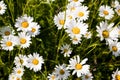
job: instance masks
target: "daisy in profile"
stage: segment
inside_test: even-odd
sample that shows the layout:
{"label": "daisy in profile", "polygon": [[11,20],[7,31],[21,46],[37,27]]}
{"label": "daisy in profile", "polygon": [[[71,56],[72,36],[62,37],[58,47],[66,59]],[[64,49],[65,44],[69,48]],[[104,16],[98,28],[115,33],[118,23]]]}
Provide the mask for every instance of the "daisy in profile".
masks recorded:
{"label": "daisy in profile", "polygon": [[80,21],[84,21],[88,19],[89,15],[88,7],[86,6],[79,6],[81,7],[77,7],[74,14],[78,19]]}
{"label": "daisy in profile", "polygon": [[82,75],[81,79],[82,77],[82,80],[92,80],[93,78],[92,73],[90,72],[85,75]]}
{"label": "daisy in profile", "polygon": [[77,56],[74,56],[74,58],[70,58],[69,63],[71,64],[68,65],[68,69],[69,69],[73,70],[72,74],[73,76],[76,72],[77,73],[77,77],[81,77],[82,75],[86,75],[89,71],[90,65],[85,64],[88,59],[86,58],[80,62],[80,58],[77,54]]}
{"label": "daisy in profile", "polygon": [[58,79],[55,73],[51,73],[53,74],[49,74],[47,78],[49,79],[47,80],[58,80]]}
{"label": "daisy in profile", "polygon": [[40,33],[39,28],[40,30],[40,26],[35,22],[34,22],[30,25],[32,25],[31,28],[30,32],[29,30],[28,33],[29,35],[33,37],[34,37]]}
{"label": "daisy in profile", "polygon": [[69,36],[73,38],[74,37],[80,37],[86,33],[88,29],[88,25],[85,23],[81,22],[71,21],[66,30],[66,31],[69,35]]}
{"label": "daisy in profile", "polygon": [[106,5],[107,6],[104,5],[102,6],[100,6],[99,11],[99,15],[100,17],[104,17],[105,19],[109,20],[114,16],[114,12],[112,8],[111,7]]}
{"label": "daisy in profile", "polygon": [[84,36],[85,38],[90,39],[92,35],[92,33],[91,32],[87,32]]}
{"label": "daisy in profile", "polygon": [[24,72],[24,68],[22,67],[14,67],[13,70],[13,72],[16,76],[21,77],[23,76]]}
{"label": "daisy in profile", "polygon": [[55,71],[55,75],[57,76],[58,80],[64,80],[68,78],[70,74],[68,68],[67,70],[66,64],[64,64],[56,66]]}
{"label": "daisy in profile", "polygon": [[29,47],[31,43],[31,39],[30,35],[26,34],[28,33],[22,32],[20,33],[18,33],[18,39],[20,47],[21,48],[25,48]]}
{"label": "daisy in profile", "polygon": [[120,6],[119,4],[116,8],[115,6],[115,10],[116,12],[120,17]]}
{"label": "daisy in profile", "polygon": [[31,26],[33,19],[33,17],[27,16],[26,14],[22,16],[17,18],[16,21],[15,26],[17,29],[17,31],[25,31],[26,32],[31,30]]}
{"label": "daisy in profile", "polygon": [[8,80],[22,80],[22,78],[18,76],[14,73],[11,73],[8,78]]}
{"label": "daisy in profile", "polygon": [[117,34],[118,30],[118,28],[116,27],[113,28],[114,23],[107,24],[109,23],[106,22],[102,22],[101,21],[100,26],[97,26],[98,38],[99,36],[101,41],[105,39],[107,42],[108,43],[109,43],[114,40],[117,40],[118,36],[118,32]]}
{"label": "daisy in profile", "polygon": [[2,49],[5,50],[9,50],[9,51],[13,50],[15,45],[17,45],[17,38],[16,37],[11,35],[12,36],[3,36],[2,40],[0,41]]}
{"label": "daisy in profile", "polygon": [[19,55],[15,57],[14,64],[19,67],[20,66],[26,66],[27,64],[27,56],[25,55],[19,54]]}
{"label": "daisy in profile", "polygon": [[112,77],[112,80],[120,80],[120,71],[117,67],[117,69],[114,73],[113,71]]}
{"label": "daisy in profile", "polygon": [[0,35],[4,36],[8,36],[13,35],[15,34],[13,29],[12,29],[8,26],[3,26],[5,27],[1,27],[0,30]]}
{"label": "daisy in profile", "polygon": [[75,45],[81,43],[81,37],[74,37],[76,36],[72,37],[71,37],[70,41],[71,39],[73,45],[74,43]]}
{"label": "daisy in profile", "polygon": [[114,8],[118,6],[119,4],[118,0],[114,0],[116,1],[112,1],[111,6]]}
{"label": "daisy in profile", "polygon": [[54,20],[55,25],[57,26],[58,30],[61,29],[63,28],[61,27],[66,28],[64,27],[65,25],[65,12],[59,12],[58,15],[55,15]]}
{"label": "daisy in profile", "polygon": [[44,62],[44,60],[42,56],[41,56],[36,52],[37,53],[33,53],[33,55],[29,54],[28,57],[28,61],[27,59],[28,64],[25,66],[31,69],[29,70],[32,70],[32,68],[34,72],[36,72],[40,70],[41,70],[42,65]]}
{"label": "daisy in profile", "polygon": [[70,57],[70,55],[72,52],[70,45],[66,44],[62,46],[61,49],[60,49],[62,54],[64,54],[64,57]]}
{"label": "daisy in profile", "polygon": [[109,47],[112,52],[112,54],[116,57],[120,55],[120,42],[115,41],[111,41],[111,44],[110,42]]}
{"label": "daisy in profile", "polygon": [[5,3],[2,1],[0,1],[0,15],[3,15],[5,12],[7,8]]}

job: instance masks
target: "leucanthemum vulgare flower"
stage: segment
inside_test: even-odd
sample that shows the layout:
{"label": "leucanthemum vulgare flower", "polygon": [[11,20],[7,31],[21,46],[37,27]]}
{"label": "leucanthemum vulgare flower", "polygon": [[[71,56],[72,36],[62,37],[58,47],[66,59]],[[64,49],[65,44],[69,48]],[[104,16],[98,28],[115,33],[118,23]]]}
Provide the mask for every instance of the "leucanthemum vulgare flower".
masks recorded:
{"label": "leucanthemum vulgare flower", "polygon": [[58,80],[58,79],[55,73],[51,73],[53,74],[50,74],[47,76],[48,80]]}
{"label": "leucanthemum vulgare flower", "polygon": [[105,39],[107,42],[108,43],[109,43],[113,40],[118,40],[117,37],[118,39],[118,35],[117,31],[118,33],[118,28],[116,27],[113,28],[114,23],[107,24],[109,23],[105,22],[102,22],[101,21],[100,26],[97,26],[97,30],[98,34],[97,36],[101,38],[100,39],[101,41]]}
{"label": "leucanthemum vulgare flower", "polygon": [[58,79],[59,80],[64,80],[68,78],[70,74],[68,68],[67,70],[66,64],[64,64],[56,66],[55,71],[56,72],[54,72]]}
{"label": "leucanthemum vulgare flower", "polygon": [[117,69],[114,73],[113,71],[112,77],[112,80],[120,80],[120,71],[117,67]]}
{"label": "leucanthemum vulgare flower", "polygon": [[115,7],[116,14],[117,13],[120,17],[120,5],[119,5]]}
{"label": "leucanthemum vulgare flower", "polygon": [[65,28],[65,12],[59,12],[56,16],[55,14],[54,21],[55,25],[57,26],[58,30],[61,29],[63,28],[61,27]]}
{"label": "leucanthemum vulgare flower", "polygon": [[82,80],[92,80],[93,78],[92,74],[93,73],[89,72],[85,75],[82,75],[81,79],[82,77]]}
{"label": "leucanthemum vulgare flower", "polygon": [[16,76],[21,77],[23,76],[24,72],[24,68],[22,67],[14,67],[13,70],[13,72]]}
{"label": "leucanthemum vulgare flower", "polygon": [[13,35],[9,36],[3,36],[1,41],[0,41],[2,49],[5,50],[9,50],[10,51],[14,49],[14,46],[16,46],[18,42],[17,43],[17,39],[16,36],[11,36]]}
{"label": "leucanthemum vulgare flower", "polygon": [[67,8],[67,10],[71,11],[70,12],[74,13],[77,7],[81,6],[81,4],[77,5],[75,3],[71,2],[72,3],[68,3]]}
{"label": "leucanthemum vulgare flower", "polygon": [[17,31],[25,31],[26,32],[31,30],[31,28],[32,24],[31,26],[33,19],[33,17],[27,16],[26,14],[22,16],[17,18],[16,21],[15,26],[17,29]]}
{"label": "leucanthemum vulgare flower", "polygon": [[75,16],[74,13],[69,10],[66,10],[66,25],[69,24],[70,21],[75,20]]}
{"label": "leucanthemum vulgare flower", "polygon": [[77,37],[74,36],[73,38],[72,36],[70,40],[72,41],[72,44],[77,44],[81,43],[81,37]]}
{"label": "leucanthemum vulgare flower", "polygon": [[9,76],[8,80],[22,80],[22,78],[21,77],[16,75],[15,73],[11,73]]}
{"label": "leucanthemum vulgare flower", "polygon": [[20,45],[20,48],[25,48],[29,47],[31,43],[31,39],[30,35],[26,34],[28,33],[22,32],[20,33],[18,33],[18,43],[19,41],[18,45]]}
{"label": "leucanthemum vulgare flower", "polygon": [[3,26],[5,27],[1,27],[0,30],[0,35],[4,36],[8,36],[13,35],[15,34],[13,29],[12,29],[8,26]]}
{"label": "leucanthemum vulgare flower", "polygon": [[79,21],[84,21],[88,19],[89,15],[88,7],[86,6],[79,6],[81,7],[77,7],[74,14],[78,20]]}
{"label": "leucanthemum vulgare flower", "polygon": [[74,20],[72,21],[71,21],[69,25],[67,27],[66,31],[69,35],[69,36],[73,38],[74,37],[80,37],[86,33],[88,29],[88,25],[85,23],[81,22],[77,22]]}
{"label": "leucanthemum vulgare flower", "polygon": [[113,55],[116,57],[120,55],[120,42],[115,41],[111,41],[109,45],[110,50],[111,50]]}
{"label": "leucanthemum vulgare flower", "polygon": [[84,37],[88,39],[91,38],[92,34],[91,32],[86,32],[88,33],[84,34]]}
{"label": "leucanthemum vulgare flower", "polygon": [[44,62],[44,60],[42,56],[41,56],[36,52],[37,53],[33,53],[33,55],[29,54],[28,57],[27,62],[29,63],[25,66],[31,69],[29,70],[32,70],[32,68],[34,72],[36,72],[40,70],[41,70],[42,66],[42,65]]}
{"label": "leucanthemum vulgare flower", "polygon": [[72,3],[70,2],[77,4],[75,5],[79,4],[85,0],[68,0],[68,2],[69,2]]}
{"label": "leucanthemum vulgare flower", "polygon": [[90,65],[85,64],[88,59],[86,58],[80,62],[80,58],[77,54],[77,56],[75,56],[72,58],[70,58],[69,63],[71,64],[68,65],[68,69],[73,70],[72,74],[73,76],[76,72],[77,73],[77,77],[81,77],[82,75],[86,75],[89,71]]}
{"label": "leucanthemum vulgare flower", "polygon": [[39,28],[40,30],[40,26],[35,22],[34,21],[31,25],[31,30],[27,32],[30,36],[34,37],[40,33]]}
{"label": "leucanthemum vulgare flower", "polygon": [[7,8],[5,3],[2,1],[0,1],[0,15],[3,15],[5,12]]}
{"label": "leucanthemum vulgare flower", "polygon": [[120,5],[118,1],[119,0],[114,0],[116,1],[112,1],[111,6],[114,8],[118,6],[119,5]]}
{"label": "leucanthemum vulgare flower", "polygon": [[70,55],[72,52],[70,45],[66,44],[64,45],[60,48],[62,54],[64,54],[64,57],[70,57]]}
{"label": "leucanthemum vulgare flower", "polygon": [[111,7],[106,5],[107,6],[104,5],[102,6],[100,6],[99,11],[99,15],[100,17],[104,17],[104,18],[109,20],[110,19],[114,16],[114,12],[112,8]]}
{"label": "leucanthemum vulgare flower", "polygon": [[15,57],[14,62],[15,65],[19,67],[20,66],[26,66],[27,64],[27,56],[25,55],[19,54],[19,55]]}

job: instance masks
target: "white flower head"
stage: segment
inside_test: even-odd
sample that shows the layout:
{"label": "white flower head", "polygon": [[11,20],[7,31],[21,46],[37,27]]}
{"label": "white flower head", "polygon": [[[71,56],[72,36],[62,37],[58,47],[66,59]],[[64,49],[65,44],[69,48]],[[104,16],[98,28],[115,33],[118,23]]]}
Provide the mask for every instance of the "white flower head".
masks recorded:
{"label": "white flower head", "polygon": [[18,54],[20,55],[16,56],[14,62],[16,66],[26,66],[27,64],[27,56],[26,55]]}
{"label": "white flower head", "polygon": [[5,3],[2,1],[0,1],[0,15],[3,15],[5,12],[7,8]]}
{"label": "white flower head", "polygon": [[26,34],[28,33],[22,32],[20,33],[18,33],[18,39],[20,47],[21,48],[25,48],[29,47],[31,43],[31,39],[30,35]]}
{"label": "white flower head", "polygon": [[56,72],[54,72],[58,79],[59,80],[63,80],[67,79],[70,74],[68,68],[67,70],[66,64],[64,64],[56,66],[55,71]]}
{"label": "white flower head", "polygon": [[8,80],[22,80],[22,78],[21,77],[16,75],[15,73],[11,73],[9,76]]}
{"label": "white flower head", "polygon": [[22,16],[17,18],[16,21],[15,26],[17,29],[17,31],[23,31],[27,32],[27,31],[31,30],[31,28],[32,24],[31,26],[33,19],[33,17],[27,16],[26,14]]}
{"label": "white flower head", "polygon": [[63,50],[60,52],[64,54],[64,57],[68,56],[69,58],[70,56],[70,55],[72,52],[70,45],[66,44],[62,46],[60,50]]}
{"label": "white flower head", "polygon": [[41,70],[42,66],[42,65],[44,62],[44,60],[42,56],[41,56],[36,52],[37,53],[33,53],[33,55],[29,54],[28,57],[28,61],[27,59],[28,64],[25,66],[31,69],[30,70],[34,69],[32,70],[35,72],[36,72],[40,70]]}
{"label": "white flower head", "polygon": [[119,5],[115,7],[116,14],[117,13],[120,17],[120,5]]}
{"label": "white flower head", "polygon": [[89,72],[85,75],[82,75],[81,79],[82,77],[82,80],[92,80],[93,78],[92,74],[93,73]]}
{"label": "white flower head", "polygon": [[110,42],[109,47],[112,52],[112,54],[116,57],[120,55],[120,42],[115,41],[111,41],[111,44]]}
{"label": "white flower head", "polygon": [[16,76],[21,77],[23,76],[24,72],[24,68],[22,67],[14,67],[13,70],[13,72]]}
{"label": "white flower head", "polygon": [[74,43],[75,45],[81,43],[81,37],[74,37],[76,36],[72,37],[71,37],[70,41],[71,39],[73,45]]}
{"label": "white flower head", "polygon": [[74,58],[70,58],[69,63],[71,64],[68,65],[68,69],[69,69],[73,70],[72,74],[73,76],[76,72],[77,73],[77,77],[81,77],[82,75],[86,75],[89,71],[90,65],[85,64],[88,59],[86,58],[80,62],[80,58],[77,54],[77,56],[74,56]]}
{"label": "white flower head", "polygon": [[0,41],[2,49],[5,50],[9,50],[9,51],[13,50],[15,45],[17,45],[18,41],[17,43],[17,39],[16,36],[14,36],[10,35],[12,36],[3,36],[1,41]]}
{"label": "white flower head", "polygon": [[85,1],[83,0],[67,0],[71,3],[75,3],[77,5],[81,4],[81,2]]}
{"label": "white flower head", "polygon": [[99,15],[100,17],[104,17],[105,19],[109,20],[114,16],[114,12],[112,8],[111,7],[106,5],[107,6],[104,5],[102,6],[100,6],[99,11]]}
{"label": "white flower head", "polygon": [[100,26],[97,26],[98,38],[99,36],[101,41],[105,39],[107,42],[108,43],[109,43],[113,40],[117,40],[118,36],[118,32],[117,34],[118,31],[117,27],[115,27],[113,28],[114,23],[107,24],[109,23],[106,22],[102,22],[101,21]]}
{"label": "white flower head", "polygon": [[92,34],[91,32],[88,32],[83,36],[88,39],[91,38]]}
{"label": "white flower head", "polygon": [[112,77],[112,80],[120,80],[120,71],[117,67],[117,69],[114,73],[113,71]]}
{"label": "white flower head", "polygon": [[116,1],[112,1],[111,5],[114,9],[115,8],[119,5],[120,5],[118,1],[119,0],[114,0]]}
{"label": "white flower head", "polygon": [[51,73],[53,74],[50,74],[47,76],[48,80],[58,80],[58,79],[55,73]]}

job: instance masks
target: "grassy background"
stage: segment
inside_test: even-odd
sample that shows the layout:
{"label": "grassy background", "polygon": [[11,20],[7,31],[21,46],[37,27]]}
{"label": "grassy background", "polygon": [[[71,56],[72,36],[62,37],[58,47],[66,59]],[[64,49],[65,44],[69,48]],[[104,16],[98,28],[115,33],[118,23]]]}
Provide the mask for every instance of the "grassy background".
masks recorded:
{"label": "grassy background", "polygon": [[[67,2],[68,4],[67,0],[56,0],[52,3],[48,3],[44,0],[4,0],[5,4],[7,5],[7,9],[5,14],[4,15],[0,15],[0,27],[9,25],[15,29],[16,30],[14,26],[15,23],[15,19],[20,16],[26,14],[33,17],[35,22],[38,22],[41,26],[40,33],[41,34],[32,39],[32,43],[29,48],[25,49],[19,50],[16,48],[12,51],[11,52],[2,50],[0,50],[0,80],[7,80],[9,75],[11,72],[14,66],[13,62],[16,55],[21,54],[25,54],[27,55],[36,52],[40,53],[40,55],[42,55],[45,60],[45,62],[42,68],[41,72],[36,72],[36,73],[29,69],[25,68],[25,72],[23,76],[23,80],[47,80],[47,78],[48,74],[52,72],[54,67],[59,64],[65,63],[68,64],[69,58],[64,58],[62,54],[61,55],[59,50],[62,44],[66,43],[71,44],[73,51],[71,55],[72,58],[75,55],[80,55],[81,59],[83,59],[87,57],[88,59],[87,63],[90,65],[90,70],[93,74],[94,78],[93,80],[110,80],[112,72],[116,70],[116,68],[120,68],[120,56],[116,57],[112,56],[112,52],[110,52],[108,46],[106,46],[105,41],[100,41],[98,37],[96,37],[96,27],[100,22],[104,20],[104,19],[99,17],[98,14],[98,10],[100,6],[106,4],[106,5],[110,5],[113,0],[85,0],[83,4],[89,7],[90,13],[89,18],[86,22],[89,26],[89,30],[94,34],[91,39],[87,39],[83,38],[81,44],[76,45],[72,45],[70,39],[63,29],[58,31],[56,26],[55,25],[53,20],[54,16],[60,12],[60,11],[64,11],[66,8]],[[120,16],[114,15],[116,16],[108,22],[113,22],[116,24],[120,22]],[[68,80],[81,80],[75,76],[70,76]]]}

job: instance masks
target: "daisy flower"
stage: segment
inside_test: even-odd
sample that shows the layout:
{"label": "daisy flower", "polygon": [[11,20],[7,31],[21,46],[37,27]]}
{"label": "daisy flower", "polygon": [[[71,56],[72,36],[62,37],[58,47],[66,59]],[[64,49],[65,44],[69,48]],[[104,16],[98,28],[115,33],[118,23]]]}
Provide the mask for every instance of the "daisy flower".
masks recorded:
{"label": "daisy flower", "polygon": [[74,56],[74,58],[70,58],[69,63],[71,64],[68,65],[68,69],[69,69],[73,70],[72,74],[73,76],[76,72],[77,73],[77,77],[81,77],[82,75],[86,75],[89,71],[90,65],[85,64],[88,59],[86,58],[80,62],[80,58],[77,54],[77,56]]}
{"label": "daisy flower", "polygon": [[15,76],[17,75],[15,73],[11,73],[9,76],[8,80],[21,80],[23,79],[19,76]]}
{"label": "daisy flower", "polygon": [[65,64],[60,65],[56,66],[55,71],[55,75],[57,75],[58,79],[59,80],[63,80],[67,79],[70,74]]}
{"label": "daisy flower", "polygon": [[4,36],[8,36],[13,35],[15,34],[13,28],[12,30],[9,26],[5,26],[1,28],[0,29],[0,35]]}
{"label": "daisy flower", "polygon": [[120,17],[120,6],[119,4],[116,8],[115,6],[115,10],[116,12]]}
{"label": "daisy flower", "polygon": [[31,28],[30,32],[29,30],[28,33],[30,36],[34,37],[40,33],[39,28],[40,30],[40,27],[37,23],[33,22]]}
{"label": "daisy flower", "polygon": [[66,31],[69,35],[71,37],[80,37],[86,33],[88,29],[87,30],[88,26],[86,23],[81,22],[71,21],[66,30]]}
{"label": "daisy flower", "polygon": [[47,78],[49,79],[47,80],[58,80],[57,76],[53,73],[51,74],[49,74]]}
{"label": "daisy flower", "polygon": [[91,32],[88,32],[83,36],[88,39],[91,38],[92,34]]}
{"label": "daisy flower", "polygon": [[75,20],[75,16],[74,13],[69,10],[67,10],[66,13],[66,25],[69,24],[70,21]]}
{"label": "daisy flower", "polygon": [[77,44],[81,43],[81,37],[77,37],[74,36],[73,38],[72,36],[70,40],[72,41],[72,44]]}
{"label": "daisy flower", "polygon": [[112,8],[111,7],[106,5],[107,6],[104,5],[100,7],[99,10],[99,15],[100,17],[104,17],[104,18],[109,20],[114,16],[114,12]]}
{"label": "daisy flower", "polygon": [[70,2],[72,3],[68,3],[67,7],[67,11],[68,10],[73,13],[75,12],[73,11],[75,11],[77,7],[82,6],[80,4],[78,5],[74,4],[76,3]]}
{"label": "daisy flower", "polygon": [[0,41],[2,49],[5,50],[9,50],[9,51],[13,50],[14,46],[17,45],[18,41],[17,43],[17,38],[16,37],[11,35],[12,36],[3,36],[2,40]]}
{"label": "daisy flower", "polygon": [[60,50],[63,50],[60,52],[64,54],[64,57],[68,56],[69,58],[70,56],[70,55],[72,52],[70,45],[66,44],[62,46]]}
{"label": "daisy flower", "polygon": [[31,30],[31,26],[33,19],[33,17],[27,16],[26,14],[22,16],[17,18],[16,21],[15,26],[17,29],[17,31],[21,31],[21,30],[26,32]]}
{"label": "daisy flower", "polygon": [[81,7],[77,7],[74,14],[78,19],[80,21],[84,21],[88,19],[89,15],[88,7],[86,6],[79,6]]}
{"label": "daisy flower", "polygon": [[117,69],[114,73],[113,71],[112,78],[112,80],[120,80],[120,69],[119,71],[117,67]]}
{"label": "daisy flower", "polygon": [[7,8],[5,3],[2,1],[0,1],[0,15],[3,15],[5,12]]}
{"label": "daisy flower", "polygon": [[92,80],[93,78],[92,73],[90,72],[85,75],[82,75],[81,79],[82,77],[82,80]]}
{"label": "daisy flower", "polygon": [[71,3],[72,2],[76,4],[76,5],[79,4],[85,0],[67,0]]}
{"label": "daisy flower", "polygon": [[14,61],[15,65],[19,67],[20,66],[26,66],[27,64],[27,56],[26,55],[18,54],[20,55],[16,56]]}
{"label": "daisy flower", "polygon": [[26,34],[28,33],[22,32],[20,33],[18,33],[18,37],[20,48],[25,48],[29,47],[31,43],[31,39],[30,35]]}
{"label": "daisy flower", "polygon": [[98,25],[97,27],[97,32],[100,33],[96,36],[100,37],[100,39],[101,41],[105,39],[107,42],[108,43],[109,43],[113,40],[117,40],[118,36],[118,32],[117,34],[118,31],[117,27],[115,27],[113,28],[114,23],[107,24],[109,23],[106,22],[101,22],[99,27]]}
{"label": "daisy flower", "polygon": [[13,70],[13,72],[16,76],[21,77],[23,76],[24,72],[24,68],[22,67],[14,67]]}
{"label": "daisy flower", "polygon": [[31,55],[28,55],[28,61],[27,59],[28,64],[25,66],[31,69],[30,70],[32,69],[36,72],[40,70],[41,70],[42,65],[44,62],[43,58],[41,57],[43,56],[38,56],[40,55],[36,52],[37,53],[33,53],[33,55],[29,54]]}
{"label": "daisy flower", "polygon": [[113,0],[111,6],[114,8],[118,6],[119,4],[118,0],[115,0],[114,2]]}
{"label": "daisy flower", "polygon": [[59,12],[58,15],[55,15],[54,20],[55,25],[57,26],[58,30],[61,29],[62,29],[62,27],[66,28],[64,27],[65,23],[65,12]]}
{"label": "daisy flower", "polygon": [[111,41],[111,44],[110,42],[109,47],[112,52],[112,54],[116,57],[120,55],[120,42],[115,41]]}

